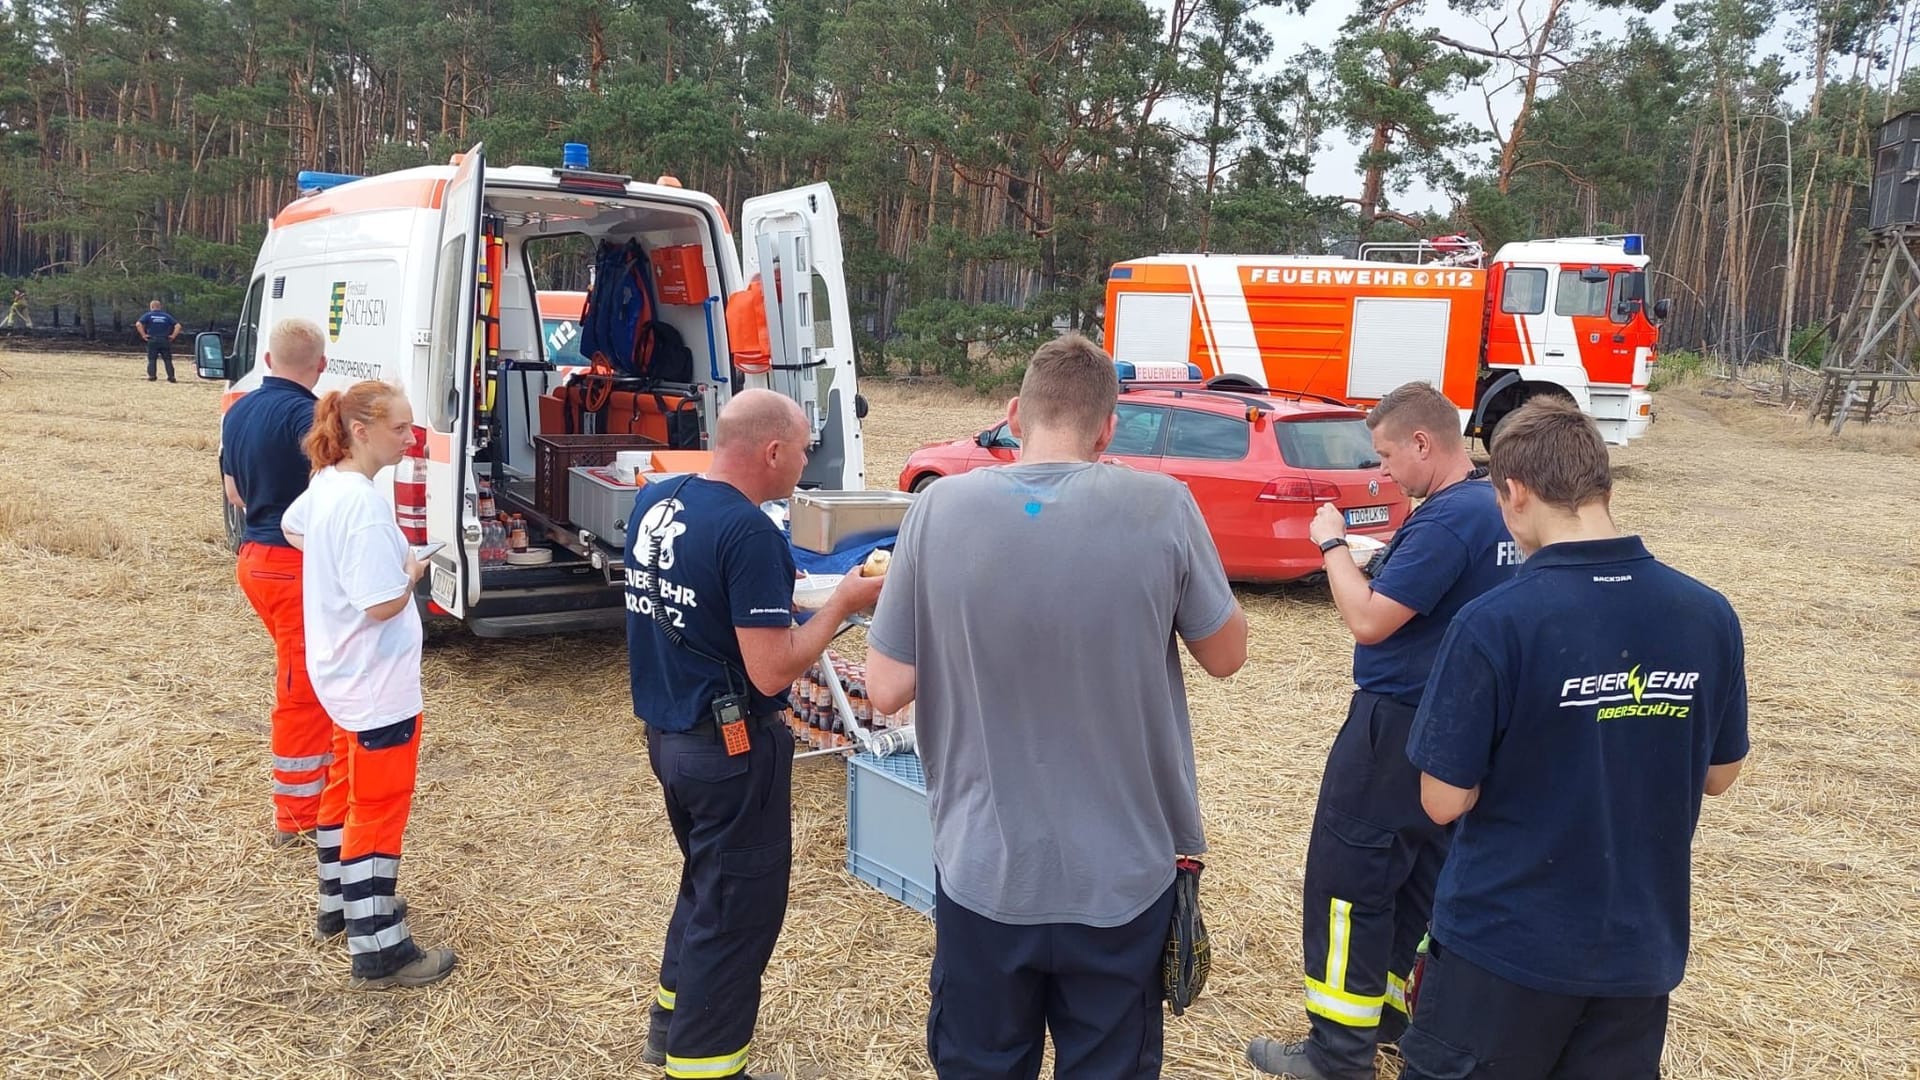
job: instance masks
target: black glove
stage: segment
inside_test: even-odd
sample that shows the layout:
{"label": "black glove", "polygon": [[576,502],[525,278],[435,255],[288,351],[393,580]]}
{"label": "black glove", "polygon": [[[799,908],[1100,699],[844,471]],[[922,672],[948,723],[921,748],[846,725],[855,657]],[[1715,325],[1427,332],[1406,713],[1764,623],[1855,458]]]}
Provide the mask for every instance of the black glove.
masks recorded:
{"label": "black glove", "polygon": [[1192,859],[1180,859],[1177,863],[1176,880],[1174,884],[1175,904],[1163,966],[1163,989],[1175,1016],[1180,1016],[1201,994],[1205,987],[1211,964],[1210,943],[1200,909],[1198,890],[1203,863]]}

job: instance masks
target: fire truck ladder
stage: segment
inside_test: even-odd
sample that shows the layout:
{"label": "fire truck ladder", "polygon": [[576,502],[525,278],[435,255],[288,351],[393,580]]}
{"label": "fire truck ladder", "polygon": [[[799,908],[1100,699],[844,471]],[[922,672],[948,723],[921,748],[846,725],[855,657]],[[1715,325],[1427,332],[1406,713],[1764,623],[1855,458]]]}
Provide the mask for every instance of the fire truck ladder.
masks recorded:
{"label": "fire truck ladder", "polygon": [[1913,388],[1920,380],[1912,362],[1913,349],[1920,344],[1920,223],[1878,229],[1869,236],[1867,257],[1850,306],[1840,322],[1833,349],[1821,371],[1821,386],[1808,413],[1808,425],[1826,422],[1836,435],[1850,418],[1865,424],[1900,399],[1911,401]]}

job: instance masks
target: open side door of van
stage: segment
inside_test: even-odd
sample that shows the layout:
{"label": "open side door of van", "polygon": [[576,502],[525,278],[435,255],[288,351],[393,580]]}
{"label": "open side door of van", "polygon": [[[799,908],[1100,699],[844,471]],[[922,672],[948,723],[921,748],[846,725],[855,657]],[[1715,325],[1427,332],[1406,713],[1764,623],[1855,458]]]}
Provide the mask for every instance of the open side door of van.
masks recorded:
{"label": "open side door of van", "polygon": [[428,538],[448,545],[433,556],[431,574],[431,599],[442,609],[462,619],[480,596],[479,531],[476,490],[470,462],[475,403],[474,396],[478,266],[484,174],[483,145],[477,144],[467,152],[444,190],[432,299],[431,358],[424,395],[428,406]]}
{"label": "open side door of van", "polygon": [[818,440],[801,481],[804,486],[856,490],[865,488],[864,455],[856,409],[856,372],[837,207],[828,184],[821,183],[746,200],[742,210],[741,241],[743,274],[761,275],[773,368],[768,380],[771,388],[796,400],[806,413]]}

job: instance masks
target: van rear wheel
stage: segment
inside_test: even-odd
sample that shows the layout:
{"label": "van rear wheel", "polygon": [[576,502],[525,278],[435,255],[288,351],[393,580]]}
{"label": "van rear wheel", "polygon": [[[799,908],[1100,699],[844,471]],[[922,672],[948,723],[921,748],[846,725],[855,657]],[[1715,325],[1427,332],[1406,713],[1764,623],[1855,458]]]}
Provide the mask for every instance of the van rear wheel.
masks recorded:
{"label": "van rear wheel", "polygon": [[228,547],[231,552],[237,553],[243,541],[245,526],[244,513],[225,498],[223,493],[221,502]]}

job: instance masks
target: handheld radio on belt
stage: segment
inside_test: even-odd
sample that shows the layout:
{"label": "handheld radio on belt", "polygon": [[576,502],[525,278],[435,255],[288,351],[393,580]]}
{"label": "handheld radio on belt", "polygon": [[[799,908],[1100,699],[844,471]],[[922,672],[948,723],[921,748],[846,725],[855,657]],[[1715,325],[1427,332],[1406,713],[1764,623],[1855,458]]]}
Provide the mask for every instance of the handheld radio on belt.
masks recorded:
{"label": "handheld radio on belt", "polygon": [[[663,543],[660,530],[649,534],[648,555],[647,594],[651,602],[651,617],[670,643],[721,667],[729,692],[713,699],[709,706],[711,716],[722,737],[728,756],[735,756],[749,752],[750,742],[746,721],[750,711],[750,695],[736,686],[736,673],[742,685],[748,682],[744,673],[738,673],[731,663],[702,649],[690,641],[666,613],[659,585],[659,566]],[[674,499],[682,487],[694,477],[690,474],[682,477],[660,502],[664,504]]]}

